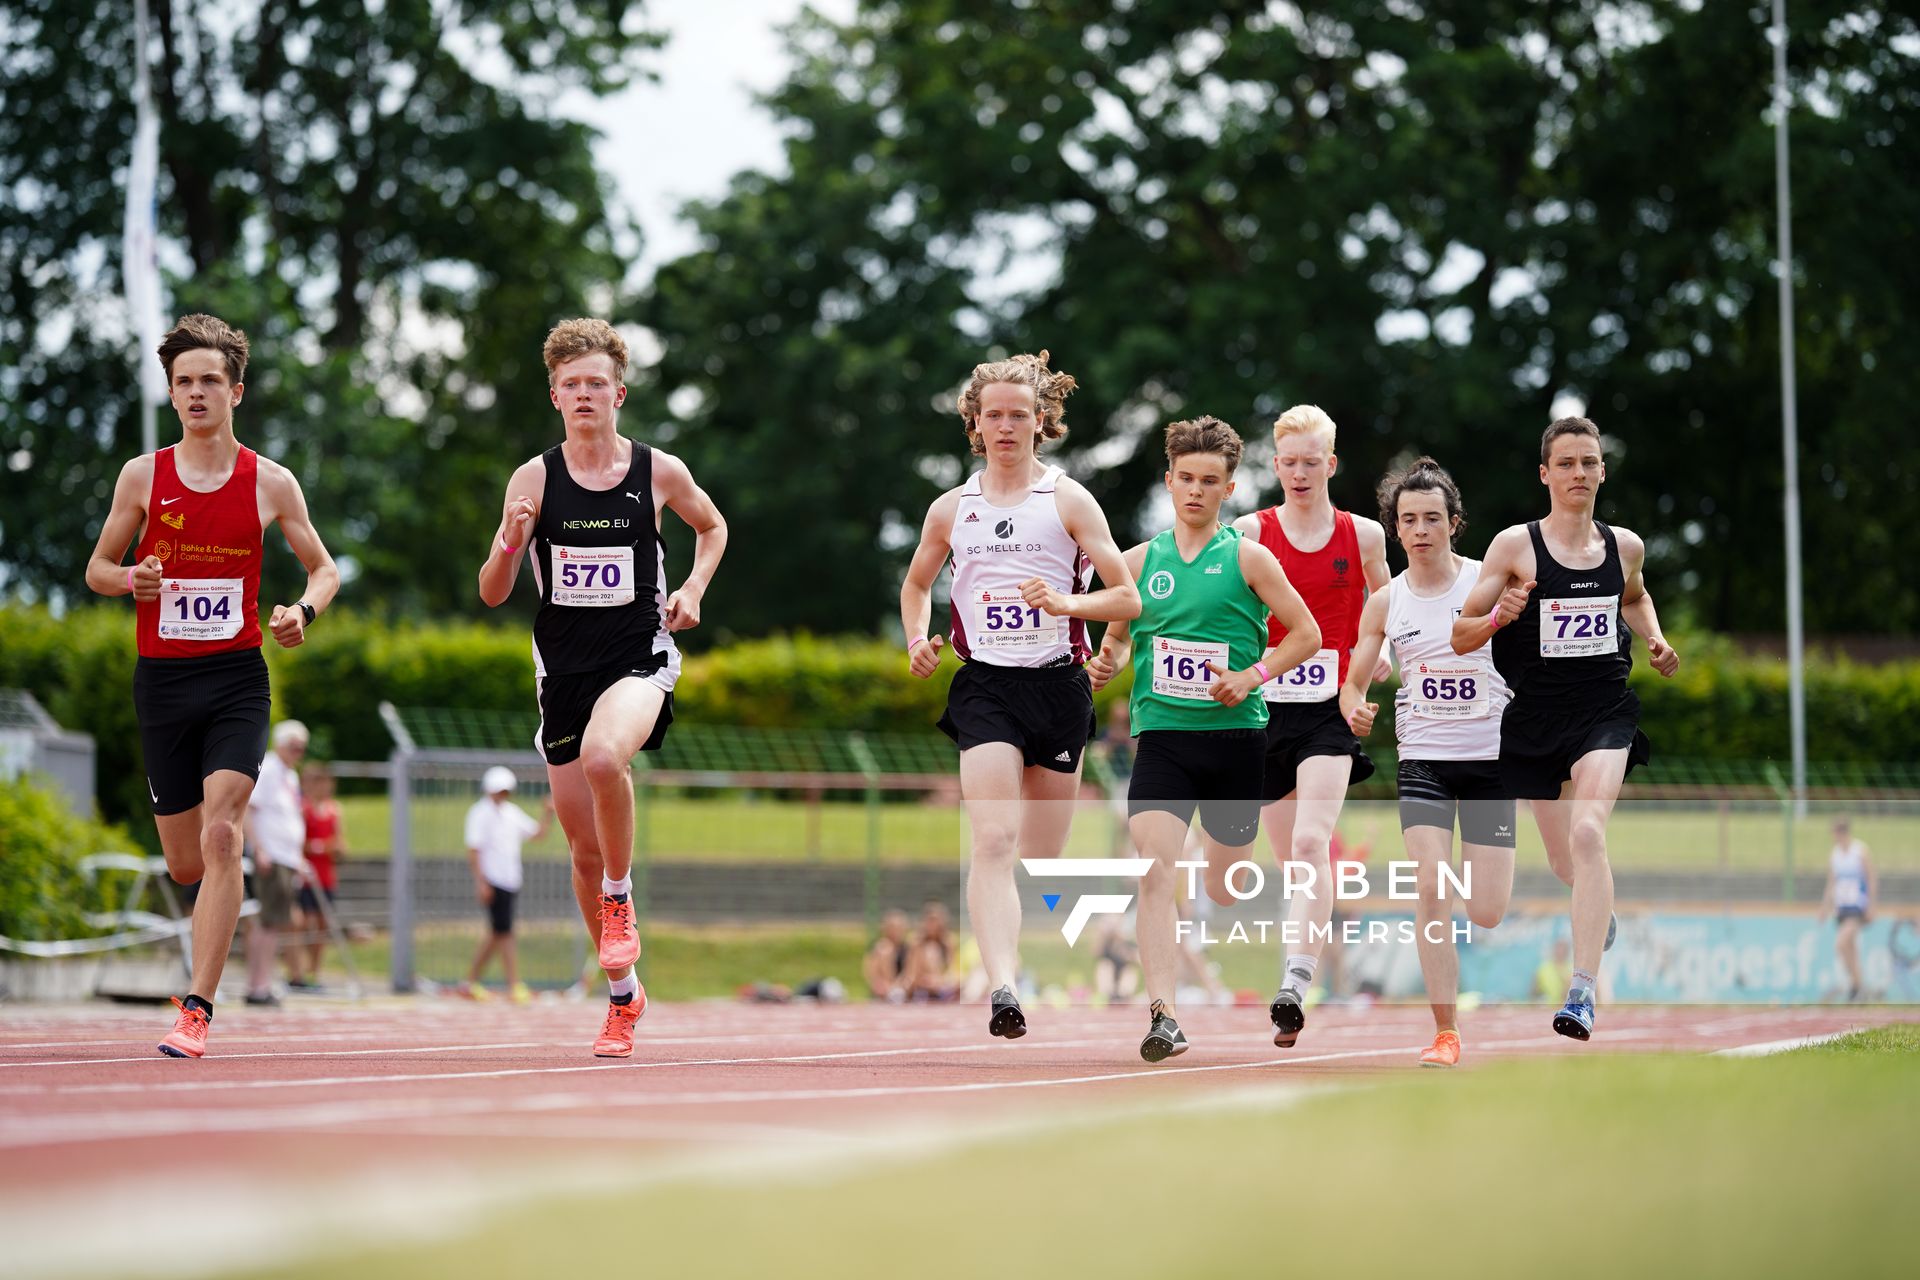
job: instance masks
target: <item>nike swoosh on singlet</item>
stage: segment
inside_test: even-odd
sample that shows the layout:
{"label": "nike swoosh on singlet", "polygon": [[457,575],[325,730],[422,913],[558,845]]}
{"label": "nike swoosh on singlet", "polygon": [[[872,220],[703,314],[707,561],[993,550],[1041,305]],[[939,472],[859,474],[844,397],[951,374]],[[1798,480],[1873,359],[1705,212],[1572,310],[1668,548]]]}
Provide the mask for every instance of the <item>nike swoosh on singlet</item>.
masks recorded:
{"label": "nike swoosh on singlet", "polygon": [[181,496],[173,498],[166,498],[161,500],[162,506],[169,505],[175,502],[182,500]]}

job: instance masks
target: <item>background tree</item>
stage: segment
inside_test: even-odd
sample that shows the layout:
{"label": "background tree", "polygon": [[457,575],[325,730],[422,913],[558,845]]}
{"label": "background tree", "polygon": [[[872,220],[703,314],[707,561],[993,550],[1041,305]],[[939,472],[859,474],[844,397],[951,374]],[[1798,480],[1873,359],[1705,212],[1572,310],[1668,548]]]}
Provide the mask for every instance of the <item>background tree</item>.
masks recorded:
{"label": "background tree", "polygon": [[[592,165],[590,130],[553,112],[563,90],[604,93],[623,84],[654,39],[627,0],[475,0],[186,5],[154,0],[151,58],[162,139],[161,215],[174,313],[210,310],[249,332],[254,352],[240,434],[299,473],[322,533],[353,579],[348,600],[411,613],[473,608],[472,565],[497,515],[506,470],[554,438],[538,345],[555,319],[608,309],[634,238]],[[0,64],[8,69],[0,118],[0,558],[9,591],[76,597],[120,459],[139,448],[139,425],[118,283],[124,173],[132,134],[132,26],[125,3],[11,0],[0,8]],[[268,575],[296,589],[297,567],[271,538]],[[162,407],[162,443],[178,431]]]}
{"label": "background tree", "polygon": [[[707,246],[664,270],[640,310],[664,343],[658,386],[680,410],[675,437],[728,499],[740,556],[716,586],[712,613],[747,631],[780,625],[843,628],[884,619],[906,540],[927,502],[966,462],[949,392],[987,351],[1043,347],[1082,378],[1061,457],[1105,498],[1124,534],[1152,530],[1140,507],[1158,474],[1157,427],[1194,411],[1227,416],[1256,444],[1246,478],[1259,478],[1267,423],[1289,402],[1318,401],[1342,424],[1337,500],[1370,511],[1372,479],[1399,456],[1429,451],[1458,472],[1475,520],[1465,548],[1476,553],[1498,526],[1540,513],[1536,440],[1554,409],[1584,405],[1610,437],[1613,471],[1602,514],[1650,533],[1655,587],[1668,612],[1729,630],[1776,631],[1783,618],[1770,80],[1764,6],[1576,3],[1319,4],[1294,15],[1266,4],[1151,0],[1119,4],[881,0],[841,27],[810,16],[792,31],[798,69],[769,102],[789,128],[789,176],[743,175],[726,198],[693,211]],[[1792,39],[1808,608],[1814,631],[1900,631],[1920,622],[1920,594],[1887,551],[1915,503],[1920,447],[1891,421],[1920,375],[1890,353],[1920,337],[1910,313],[1920,195],[1903,177],[1920,83],[1920,33],[1903,6],[1796,3]]]}

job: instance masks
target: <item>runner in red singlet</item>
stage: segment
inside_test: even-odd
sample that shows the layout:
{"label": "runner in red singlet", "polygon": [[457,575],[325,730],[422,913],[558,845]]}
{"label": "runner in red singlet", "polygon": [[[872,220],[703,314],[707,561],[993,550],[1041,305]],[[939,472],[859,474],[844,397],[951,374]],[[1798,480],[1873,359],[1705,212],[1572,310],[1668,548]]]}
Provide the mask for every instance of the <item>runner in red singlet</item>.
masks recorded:
{"label": "runner in red singlet", "polygon": [[[1322,647],[1316,656],[1261,688],[1269,704],[1262,817],[1277,863],[1299,862],[1312,873],[1308,891],[1291,895],[1282,940],[1287,949],[1284,982],[1270,1008],[1277,1046],[1291,1047],[1304,1025],[1304,998],[1329,935],[1334,901],[1327,849],[1349,785],[1367,779],[1375,769],[1339,710],[1338,691],[1345,678],[1367,591],[1383,590],[1389,580],[1384,532],[1379,522],[1334,508],[1327,487],[1337,468],[1334,421],[1318,406],[1302,405],[1288,409],[1275,423],[1275,472],[1283,491],[1277,506],[1240,518],[1234,526],[1270,549],[1320,625]],[[1223,883],[1209,886],[1216,901],[1230,902]],[[1278,644],[1285,630],[1271,622],[1269,644]]]}
{"label": "runner in red singlet", "polygon": [[[158,1047],[172,1057],[202,1057],[216,993],[242,903],[241,822],[266,751],[270,694],[258,608],[263,530],[275,520],[309,576],[306,589],[293,605],[274,605],[267,626],[279,645],[293,648],[339,589],[339,573],[311,523],[300,486],[291,472],[237,443],[232,417],[243,396],[248,347],[245,335],[210,315],[189,315],[164,337],[158,349],[183,431],[180,443],[125,463],[86,574],[96,594],[135,596],[138,645],[134,695],[150,797],[168,870],[178,883],[201,883],[194,907],[192,976],[174,1028]],[[135,565],[121,563],[137,538]]]}

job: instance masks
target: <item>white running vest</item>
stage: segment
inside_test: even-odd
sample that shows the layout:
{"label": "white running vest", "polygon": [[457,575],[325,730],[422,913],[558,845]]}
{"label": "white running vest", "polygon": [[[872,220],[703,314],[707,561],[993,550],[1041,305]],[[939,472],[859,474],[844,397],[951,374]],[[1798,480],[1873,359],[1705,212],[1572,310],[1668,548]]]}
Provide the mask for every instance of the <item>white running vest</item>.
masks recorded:
{"label": "white running vest", "polygon": [[1845,846],[1835,845],[1830,854],[1830,866],[1834,883],[1834,905],[1836,909],[1853,908],[1864,911],[1869,907],[1868,887],[1863,846],[1859,840],[1851,839]]}
{"label": "white running vest", "polygon": [[1017,586],[1036,576],[1063,594],[1084,594],[1090,589],[1092,563],[1067,532],[1056,508],[1055,493],[1063,471],[1049,466],[1021,504],[996,508],[981,495],[981,474],[974,474],[963,488],[949,536],[953,574],[951,598],[951,640],[959,657],[993,666],[1036,667],[1084,661],[1091,655],[1084,620],[1052,616],[1024,605]]}
{"label": "white running vest", "polygon": [[1452,652],[1450,632],[1479,576],[1480,561],[1463,558],[1456,580],[1443,595],[1426,599],[1412,592],[1404,572],[1390,582],[1385,632],[1394,651],[1403,682],[1395,698],[1395,723],[1401,758],[1417,760],[1493,760],[1499,757],[1501,713],[1512,696],[1484,650],[1463,657]]}

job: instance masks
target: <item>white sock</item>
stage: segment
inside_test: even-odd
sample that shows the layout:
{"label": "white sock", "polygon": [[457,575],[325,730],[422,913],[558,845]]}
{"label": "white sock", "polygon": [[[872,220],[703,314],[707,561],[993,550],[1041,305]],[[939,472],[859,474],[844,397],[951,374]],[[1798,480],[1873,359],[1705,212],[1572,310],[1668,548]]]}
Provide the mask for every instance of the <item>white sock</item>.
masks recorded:
{"label": "white sock", "polygon": [[631,874],[618,881],[606,877],[603,872],[602,893],[606,896],[617,896],[626,895],[630,896],[632,884]]}
{"label": "white sock", "polygon": [[1286,960],[1286,972],[1281,989],[1291,991],[1298,996],[1303,996],[1312,982],[1318,961],[1318,957],[1302,954],[1289,954]]}
{"label": "white sock", "polygon": [[625,978],[614,980],[609,980],[609,991],[610,997],[636,997],[640,988],[636,973],[630,972]]}

